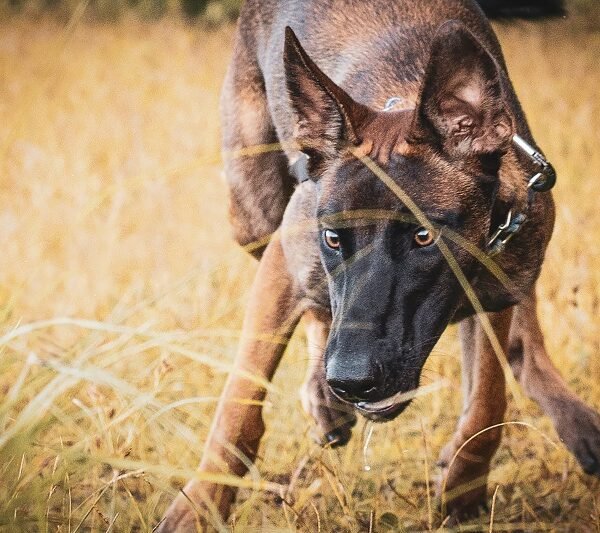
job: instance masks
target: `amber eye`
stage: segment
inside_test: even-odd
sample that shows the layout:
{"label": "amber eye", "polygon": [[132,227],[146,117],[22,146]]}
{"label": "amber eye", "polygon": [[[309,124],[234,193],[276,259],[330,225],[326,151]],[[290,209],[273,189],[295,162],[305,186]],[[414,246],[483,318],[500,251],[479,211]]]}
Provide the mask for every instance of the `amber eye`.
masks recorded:
{"label": "amber eye", "polygon": [[334,250],[339,250],[340,246],[340,239],[338,234],[334,231],[330,229],[326,229],[323,233],[324,240],[328,247]]}
{"label": "amber eye", "polygon": [[435,241],[437,234],[432,230],[430,230],[424,227],[419,227],[416,231],[414,235],[414,239],[417,245],[421,247],[425,247],[431,245]]}

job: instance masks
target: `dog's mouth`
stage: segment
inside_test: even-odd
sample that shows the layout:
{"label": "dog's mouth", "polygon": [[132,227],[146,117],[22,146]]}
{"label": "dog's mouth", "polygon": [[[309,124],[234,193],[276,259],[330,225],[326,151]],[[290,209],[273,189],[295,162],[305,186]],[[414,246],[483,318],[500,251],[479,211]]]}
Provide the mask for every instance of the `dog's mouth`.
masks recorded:
{"label": "dog's mouth", "polygon": [[373,421],[389,421],[396,417],[406,409],[414,398],[430,394],[449,385],[447,380],[443,379],[436,382],[407,391],[397,393],[383,400],[375,402],[358,402],[354,404],[355,408],[366,418]]}
{"label": "dog's mouth", "polygon": [[374,422],[387,422],[392,420],[402,413],[407,408],[411,401],[407,401],[400,404],[394,404],[385,408],[374,409],[371,405],[365,402],[360,402],[360,404],[356,404],[357,411],[364,417]]}
{"label": "dog's mouth", "polygon": [[354,404],[357,410],[364,416],[370,420],[375,421],[388,421],[396,417],[406,409],[415,395],[414,391],[399,392],[383,400],[375,402],[366,402],[362,401]]}

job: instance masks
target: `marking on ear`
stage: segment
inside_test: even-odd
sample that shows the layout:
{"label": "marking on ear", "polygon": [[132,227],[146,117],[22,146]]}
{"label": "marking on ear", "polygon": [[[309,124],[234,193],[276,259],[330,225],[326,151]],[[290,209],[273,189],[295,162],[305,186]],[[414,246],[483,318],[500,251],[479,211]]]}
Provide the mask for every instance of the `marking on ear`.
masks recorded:
{"label": "marking on ear", "polygon": [[400,155],[404,156],[408,156],[412,154],[413,152],[412,146],[405,140],[407,139],[402,139],[398,141],[394,147],[393,152]]}
{"label": "marking on ear", "polygon": [[373,141],[370,139],[363,139],[363,141],[357,146],[352,147],[351,150],[354,155],[359,158],[369,156],[372,152],[374,145]]}

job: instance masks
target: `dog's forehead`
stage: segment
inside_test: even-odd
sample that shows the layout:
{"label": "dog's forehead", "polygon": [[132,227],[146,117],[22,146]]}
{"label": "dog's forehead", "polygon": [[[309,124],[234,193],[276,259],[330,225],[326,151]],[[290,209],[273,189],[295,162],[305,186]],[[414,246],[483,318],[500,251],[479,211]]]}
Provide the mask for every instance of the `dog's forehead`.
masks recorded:
{"label": "dog's forehead", "polygon": [[[373,160],[401,189],[408,196],[425,212],[446,211],[460,211],[465,205],[466,200],[470,197],[475,186],[474,180],[439,158],[430,155],[426,157],[412,156],[408,157],[397,153],[391,156],[385,165]],[[364,162],[354,157],[349,157],[338,165],[335,170],[323,178],[320,183],[319,212],[329,214],[352,210],[371,209],[406,210],[404,204],[397,194],[366,166]]]}

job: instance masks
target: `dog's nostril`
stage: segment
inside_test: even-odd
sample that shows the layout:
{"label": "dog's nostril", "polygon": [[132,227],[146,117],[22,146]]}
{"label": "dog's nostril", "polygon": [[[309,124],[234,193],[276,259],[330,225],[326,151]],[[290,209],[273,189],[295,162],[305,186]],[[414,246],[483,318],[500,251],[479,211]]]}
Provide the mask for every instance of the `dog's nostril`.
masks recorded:
{"label": "dog's nostril", "polygon": [[334,393],[342,398],[346,398],[348,395],[347,391],[342,388],[332,386],[331,388]]}

